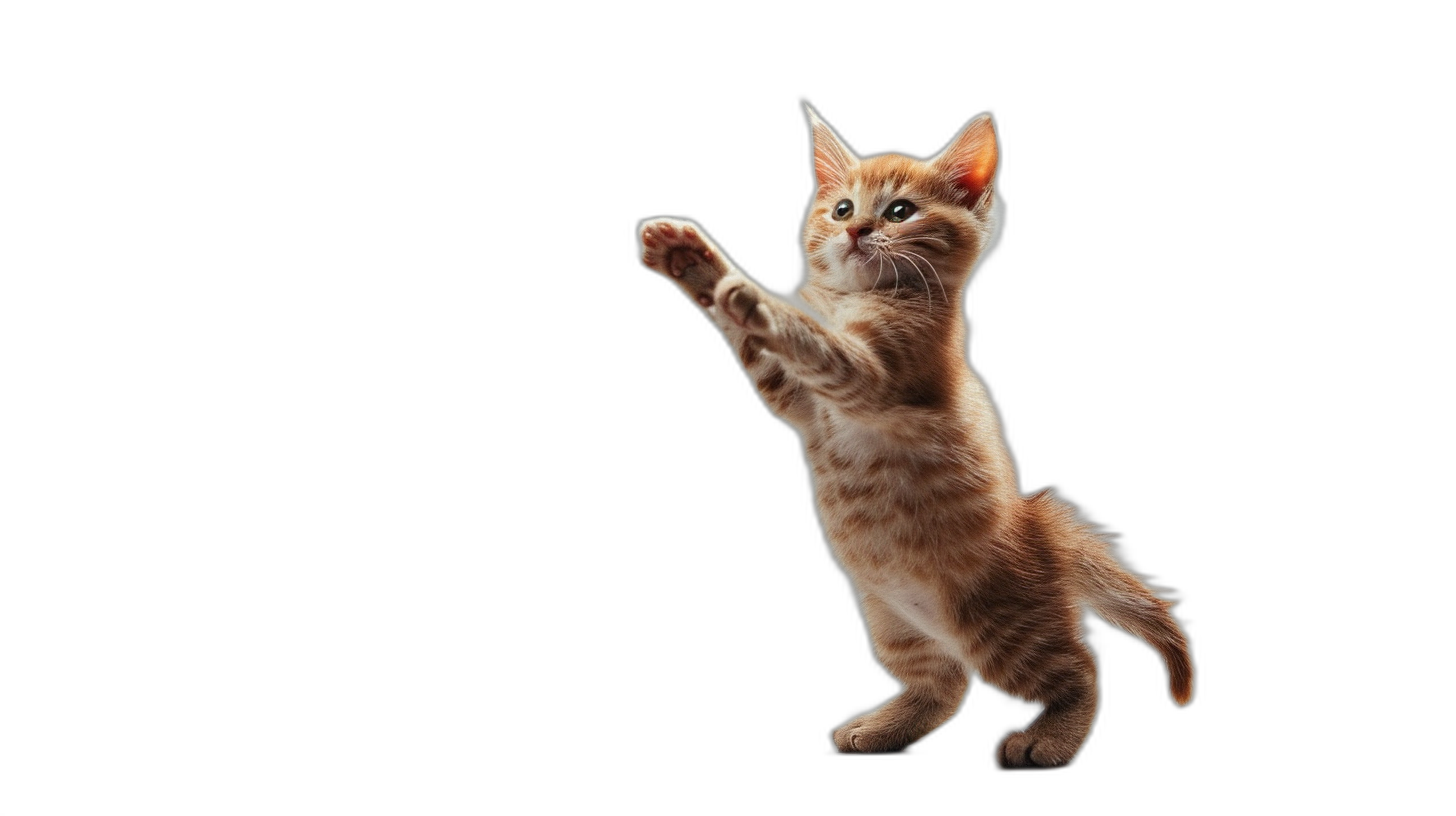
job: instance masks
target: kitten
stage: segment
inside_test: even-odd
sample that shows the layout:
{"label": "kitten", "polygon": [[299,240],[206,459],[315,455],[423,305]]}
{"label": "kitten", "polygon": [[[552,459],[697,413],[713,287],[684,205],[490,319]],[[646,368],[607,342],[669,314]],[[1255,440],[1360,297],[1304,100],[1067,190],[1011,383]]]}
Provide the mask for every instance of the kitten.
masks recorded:
{"label": "kitten", "polygon": [[810,109],[818,187],[803,233],[811,273],[801,296],[824,316],[822,324],[759,288],[691,222],[664,219],[647,222],[640,229],[644,263],[679,284],[724,332],[769,407],[799,430],[805,443],[821,517],[834,553],[856,587],[877,657],[905,685],[901,695],[833,731],[840,752],[900,751],[948,719],[960,705],[972,670],[1005,691],[1046,706],[1026,729],[1006,736],[997,751],[1002,767],[1060,766],[1070,761],[1087,737],[1096,708],[1095,666],[1082,637],[1081,608],[1084,602],[1113,624],[1148,641],[1166,660],[1173,699],[1185,705],[1191,697],[1192,667],[1185,637],[1162,601],[1115,560],[1105,539],[1048,490],[1023,497],[989,397],[966,363],[961,291],[990,236],[997,143],[990,115],[978,116],[934,159],[924,162],[893,154],[858,159]]}

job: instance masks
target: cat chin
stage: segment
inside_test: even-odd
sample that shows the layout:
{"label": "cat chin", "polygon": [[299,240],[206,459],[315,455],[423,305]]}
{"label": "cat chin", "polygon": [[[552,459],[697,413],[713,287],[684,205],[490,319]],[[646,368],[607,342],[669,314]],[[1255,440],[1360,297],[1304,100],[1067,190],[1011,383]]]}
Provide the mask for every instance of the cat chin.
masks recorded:
{"label": "cat chin", "polygon": [[879,284],[893,279],[893,274],[889,266],[885,266],[883,273],[880,273],[877,262],[866,265],[853,264],[838,266],[830,270],[829,279],[836,290],[844,292],[867,292],[876,288]]}
{"label": "cat chin", "polygon": [[843,265],[843,278],[849,285],[846,289],[867,291],[876,288],[878,283],[895,278],[894,266],[887,260],[882,260],[866,254],[853,254]]}

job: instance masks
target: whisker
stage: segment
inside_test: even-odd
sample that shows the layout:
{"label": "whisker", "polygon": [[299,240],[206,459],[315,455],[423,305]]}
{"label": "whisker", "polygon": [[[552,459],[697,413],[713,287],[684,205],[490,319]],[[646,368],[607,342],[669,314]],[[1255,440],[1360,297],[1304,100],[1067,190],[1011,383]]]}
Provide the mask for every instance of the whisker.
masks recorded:
{"label": "whisker", "polygon": [[928,300],[927,306],[928,312],[933,305],[933,295],[929,289],[928,280],[915,261],[906,255],[901,253],[896,254],[910,262],[917,272],[921,277],[926,289]]}
{"label": "whisker", "polygon": [[905,254],[913,256],[925,261],[932,272],[936,276],[938,284],[942,290],[943,298],[948,306],[949,304],[949,299],[942,280],[934,266],[928,259],[916,253],[906,250],[902,250]]}

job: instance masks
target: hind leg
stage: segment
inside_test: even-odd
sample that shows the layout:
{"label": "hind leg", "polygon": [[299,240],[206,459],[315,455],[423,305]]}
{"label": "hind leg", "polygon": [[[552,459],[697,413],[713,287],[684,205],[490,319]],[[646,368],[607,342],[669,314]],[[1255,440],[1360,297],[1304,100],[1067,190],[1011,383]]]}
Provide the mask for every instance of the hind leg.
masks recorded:
{"label": "hind leg", "polygon": [[1086,739],[1095,716],[1097,701],[1095,666],[1090,651],[1078,640],[1046,651],[1036,660],[1038,671],[1024,677],[1020,688],[1008,688],[1012,693],[1045,703],[1045,710],[1024,730],[1009,734],[997,749],[997,760],[1003,768],[1056,767],[1069,763]]}
{"label": "hind leg", "polygon": [[848,753],[874,753],[899,751],[927,734],[954,714],[964,696],[969,681],[964,666],[937,643],[897,615],[875,596],[867,595],[864,600],[864,611],[876,653],[882,663],[905,687],[902,693],[875,710],[855,718],[834,731],[833,740],[840,751]]}

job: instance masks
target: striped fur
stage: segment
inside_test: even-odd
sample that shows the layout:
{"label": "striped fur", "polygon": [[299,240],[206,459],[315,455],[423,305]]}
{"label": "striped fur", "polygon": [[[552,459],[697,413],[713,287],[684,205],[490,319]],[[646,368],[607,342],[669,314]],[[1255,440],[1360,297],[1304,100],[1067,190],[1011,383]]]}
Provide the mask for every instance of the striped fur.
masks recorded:
{"label": "striped fur", "polygon": [[1162,600],[1115,560],[1105,539],[1048,491],[1024,497],[985,389],[966,363],[962,293],[973,266],[992,233],[992,184],[998,151],[990,117],[977,117],[937,158],[924,162],[893,154],[860,159],[811,110],[818,188],[803,234],[812,274],[802,296],[823,315],[819,321],[759,288],[691,222],[661,219],[643,224],[643,262],[673,278],[721,328],[769,407],[801,431],[811,468],[821,517],[836,556],[857,588],[877,657],[905,686],[900,696],[836,729],[833,740],[842,752],[898,752],[955,713],[972,672],[1012,694],[1045,704],[1036,721],[1003,740],[996,757],[1004,767],[1058,766],[1071,761],[1090,729],[1096,707],[1095,665],[1082,637],[1082,605],[1153,645],[1167,661],[1173,698],[1182,705],[1191,698],[1192,666],[1185,637]]}

